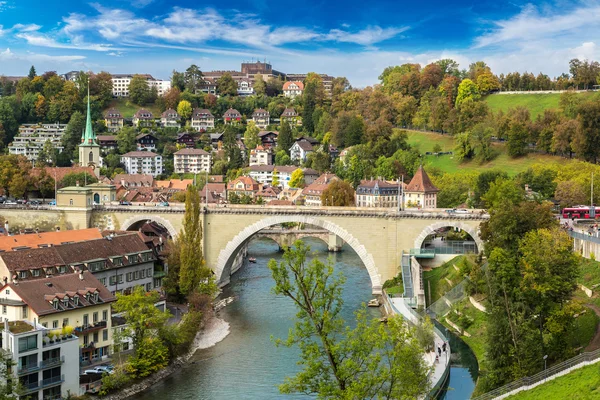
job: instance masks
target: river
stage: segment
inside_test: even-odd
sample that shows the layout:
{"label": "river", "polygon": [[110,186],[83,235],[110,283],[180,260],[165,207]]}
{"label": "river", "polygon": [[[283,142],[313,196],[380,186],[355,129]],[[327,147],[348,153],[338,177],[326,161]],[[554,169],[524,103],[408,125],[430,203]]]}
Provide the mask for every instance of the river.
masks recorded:
{"label": "river", "polygon": [[[135,398],[137,399],[176,400],[184,399],[197,400],[246,399],[250,400],[289,399],[306,399],[310,397],[301,395],[283,396],[278,391],[277,385],[283,382],[286,376],[294,375],[300,368],[296,363],[300,352],[295,348],[276,347],[271,338],[286,338],[288,330],[292,325],[296,310],[290,299],[272,294],[273,281],[267,266],[269,259],[281,260],[277,244],[268,239],[257,239],[250,243],[248,255],[256,258],[256,263],[244,265],[231,279],[231,283],[225,288],[221,297],[235,296],[236,300],[219,312],[221,317],[229,323],[231,333],[214,347],[197,351],[188,365]],[[347,245],[338,253],[328,253],[326,244],[318,239],[306,238],[306,242],[315,256],[323,260],[328,256],[332,257],[336,270],[342,271],[345,276],[343,317],[348,321],[361,304],[372,298],[369,276],[357,254]],[[455,384],[464,385],[470,378],[461,373],[463,377],[455,373]],[[370,309],[374,317],[379,315],[378,310]],[[449,396],[448,400],[456,398]]]}

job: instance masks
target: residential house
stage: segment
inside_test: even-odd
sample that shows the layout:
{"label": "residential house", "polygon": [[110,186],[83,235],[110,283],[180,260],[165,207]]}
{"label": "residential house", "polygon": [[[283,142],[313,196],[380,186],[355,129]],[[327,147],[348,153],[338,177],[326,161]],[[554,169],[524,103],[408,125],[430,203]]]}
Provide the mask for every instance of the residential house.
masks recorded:
{"label": "residential house", "polygon": [[211,166],[211,154],[201,149],[184,148],[174,153],[174,169],[175,173],[193,173],[210,172]]}
{"label": "residential house", "polygon": [[238,196],[243,196],[245,195],[254,198],[259,189],[260,184],[250,177],[246,176],[240,176],[227,184],[227,190],[229,198],[232,194],[236,194]]}
{"label": "residential house", "polygon": [[[74,334],[79,336],[80,362],[98,361],[104,359],[109,355],[112,344],[111,303],[117,300],[97,278],[90,271],[83,271],[79,273],[65,273],[50,277],[44,277],[37,279],[7,282],[0,290],[0,296],[3,300],[2,309],[2,314],[5,319],[12,320],[26,320],[31,322],[38,321],[43,327],[51,329],[60,329],[64,326],[74,326]],[[6,254],[25,256],[26,251],[21,252],[11,252]],[[75,363],[77,370],[80,363]],[[24,343],[25,348],[31,345]],[[45,249],[33,250],[40,251]]]}
{"label": "residential house", "polygon": [[117,136],[113,135],[98,135],[97,140],[101,150],[104,154],[108,153],[113,150],[117,150],[118,148]]}
{"label": "residential house", "polygon": [[154,177],[149,174],[118,174],[114,177],[113,181],[115,185],[120,185],[126,188],[149,187],[154,186]]}
{"label": "residential house", "polygon": [[200,87],[199,92],[205,93],[207,94],[216,95],[217,87],[216,83],[216,79],[204,77]]}
{"label": "residential house", "polygon": [[241,80],[237,82],[238,88],[237,87],[237,92],[239,96],[249,96],[254,94],[254,90],[252,86],[252,83],[248,80]]}
{"label": "residential house", "polygon": [[66,124],[24,124],[19,126],[18,134],[14,137],[12,141],[8,146],[9,153],[12,154],[25,156],[26,158],[34,163],[37,161],[38,155],[46,143],[49,142],[52,148],[56,150],[60,153],[63,149],[61,140],[67,126]]}
{"label": "residential house", "polygon": [[208,182],[200,191],[200,199],[201,203],[208,204],[222,204],[226,203],[227,198],[226,193],[226,184],[222,182],[218,183],[214,183]]}
{"label": "residential house", "polygon": [[295,110],[294,108],[286,108],[281,115],[280,119],[282,123],[286,122],[292,126],[301,126],[302,124],[302,120],[301,118]]}
{"label": "residential house", "polygon": [[179,123],[180,117],[179,115],[175,110],[171,109],[166,109],[161,115],[161,126],[164,128],[180,128],[180,121]]}
{"label": "residential house", "polygon": [[273,164],[273,153],[271,148],[266,148],[260,145],[254,149],[250,151],[249,162],[249,166],[258,165],[269,165]]}
{"label": "residential house", "polygon": [[428,175],[425,171],[421,165],[404,191],[404,207],[416,207],[420,208],[433,209],[437,208],[437,193],[439,190],[431,181]]}
{"label": "residential house", "polygon": [[[285,166],[263,165],[254,165],[249,168],[249,176],[256,180],[258,182],[263,185],[273,185],[273,178],[276,177],[279,182],[279,184],[283,189],[287,189],[289,187],[289,183],[292,173],[299,167],[293,166]],[[305,185],[309,185],[316,180],[319,176],[318,172],[310,168],[306,168],[302,170],[304,171]]]}
{"label": "residential house", "polygon": [[266,149],[272,149],[276,147],[277,143],[278,134],[280,134],[276,131],[260,131],[258,136],[261,141],[261,145]]}
{"label": "residential house", "polygon": [[288,81],[283,84],[283,93],[285,97],[291,98],[293,99],[297,97],[302,95],[304,89],[304,85],[303,82],[299,81]]}
{"label": "residential house", "polygon": [[305,162],[308,155],[314,151],[313,145],[308,141],[303,139],[295,142],[290,149],[290,157],[292,161]]}
{"label": "residential house", "polygon": [[[0,345],[13,362],[14,367],[11,372],[19,382],[21,387],[20,398],[47,400],[67,398],[71,395],[79,395],[79,339],[71,333],[58,333],[39,324],[36,320],[18,319],[10,321],[4,318]],[[19,300],[12,300],[4,299],[2,307],[7,307],[9,302],[19,305]]]}
{"label": "residential house", "polygon": [[282,189],[278,187],[274,187],[272,186],[266,185],[256,193],[256,198],[262,198],[262,200],[266,203],[268,203],[273,200],[277,200],[278,198],[279,193],[281,193]]}
{"label": "residential house", "polygon": [[86,229],[43,232],[38,232],[31,234],[25,234],[9,236],[0,236],[0,252],[7,252],[21,250],[49,247],[72,242],[103,238],[102,234],[98,228],[90,228]]}
{"label": "residential house", "polygon": [[304,188],[302,192],[305,202],[305,206],[321,206],[326,205],[321,202],[321,196],[333,181],[340,180],[335,174],[325,173],[320,176],[313,182]]}
{"label": "residential house", "polygon": [[155,177],[163,173],[163,169],[162,156],[149,151],[132,151],[121,156],[121,163],[124,164],[126,172],[129,174],[148,174]]}
{"label": "residential house", "polygon": [[[303,201],[303,197],[302,192],[304,191],[300,188],[293,188],[289,187],[285,188],[279,193],[277,201],[272,201],[267,205],[274,205],[278,204],[283,205],[291,205],[289,204],[298,205],[302,205]],[[286,203],[278,203],[281,202],[289,202],[290,204]]]}
{"label": "residential house", "polygon": [[106,127],[108,132],[115,133],[122,129],[124,125],[124,119],[122,115],[118,110],[114,108],[109,108],[104,114],[104,119]]}
{"label": "residential house", "polygon": [[391,208],[398,208],[399,191],[401,190],[401,182],[390,182],[380,179],[362,180],[356,189],[355,202],[357,207]]}
{"label": "residential house", "polygon": [[188,133],[179,133],[176,140],[178,145],[183,145],[188,148],[194,148],[196,142],[192,134]]}
{"label": "residential house", "polygon": [[262,129],[266,129],[267,127],[270,123],[270,119],[269,112],[263,109],[257,109],[253,112],[252,117],[252,119],[255,123],[258,128]]}
{"label": "residential house", "polygon": [[153,114],[149,111],[144,109],[139,109],[134,115],[132,121],[134,126],[138,128],[151,127],[154,125],[154,118]]}
{"label": "residential house", "polygon": [[158,142],[158,138],[153,135],[149,133],[142,133],[136,136],[136,145],[138,151],[152,151],[156,150],[156,146]]}
{"label": "residential house", "polygon": [[214,129],[215,125],[215,121],[214,117],[210,111],[206,109],[197,109],[197,108],[193,110],[191,118],[191,127],[195,130],[200,132],[204,132],[209,129]]}
{"label": "residential house", "polygon": [[[333,83],[334,77],[326,74],[319,74],[323,83],[324,92],[328,97],[332,97],[333,87]],[[304,82],[306,79],[308,74],[306,73],[296,74],[298,73],[286,73],[286,79],[290,81],[296,81]]]}
{"label": "residential house", "polygon": [[230,108],[224,113],[223,118],[225,124],[235,124],[240,123],[242,119],[242,115],[241,114],[238,110]]}

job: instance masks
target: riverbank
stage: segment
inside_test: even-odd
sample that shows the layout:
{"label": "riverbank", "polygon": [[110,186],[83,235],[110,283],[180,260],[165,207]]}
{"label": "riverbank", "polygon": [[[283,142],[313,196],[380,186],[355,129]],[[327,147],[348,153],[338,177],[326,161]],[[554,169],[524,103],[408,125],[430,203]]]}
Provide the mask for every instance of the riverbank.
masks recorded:
{"label": "riverbank", "polygon": [[196,335],[189,351],[184,355],[172,362],[168,367],[153,374],[139,382],[132,385],[116,393],[101,398],[104,400],[124,400],[141,393],[172,374],[186,364],[196,351],[214,346],[228,336],[230,332],[230,328],[229,323],[215,316],[210,316],[203,324],[203,326]]}

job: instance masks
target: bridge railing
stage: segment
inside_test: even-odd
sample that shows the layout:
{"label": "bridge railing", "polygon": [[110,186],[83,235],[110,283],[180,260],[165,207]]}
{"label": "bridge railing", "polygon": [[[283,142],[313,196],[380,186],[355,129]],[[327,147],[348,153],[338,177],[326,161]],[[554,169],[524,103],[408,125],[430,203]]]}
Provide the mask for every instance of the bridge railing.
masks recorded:
{"label": "bridge railing", "polygon": [[551,367],[532,376],[523,378],[493,390],[475,398],[472,400],[491,400],[508,394],[522,388],[531,386],[544,381],[550,378],[554,379],[557,375],[575,367],[580,367],[600,361],[600,349],[590,352],[586,352],[565,361],[552,366]]}
{"label": "bridge railing", "polygon": [[569,231],[569,235],[573,238],[581,240],[588,241],[595,243],[600,244],[600,237],[595,236],[581,232]]}

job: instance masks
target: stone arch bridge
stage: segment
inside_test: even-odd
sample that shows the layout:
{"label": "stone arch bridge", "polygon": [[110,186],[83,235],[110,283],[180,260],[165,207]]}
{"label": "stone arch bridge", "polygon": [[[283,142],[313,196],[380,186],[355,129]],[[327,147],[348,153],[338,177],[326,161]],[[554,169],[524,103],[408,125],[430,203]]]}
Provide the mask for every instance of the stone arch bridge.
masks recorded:
{"label": "stone arch bridge", "polygon": [[[400,269],[402,251],[419,248],[428,234],[441,227],[456,227],[468,232],[474,239],[479,250],[483,248],[479,233],[479,224],[490,217],[480,212],[464,214],[447,213],[442,210],[430,211],[397,211],[386,209],[327,207],[276,207],[230,205],[226,207],[210,207],[204,209],[202,219],[204,236],[203,243],[203,253],[207,264],[213,270],[220,285],[225,285],[229,282],[234,258],[254,236],[263,230],[286,223],[300,223],[313,226],[331,233],[349,245],[359,255],[369,274],[374,294],[379,294],[385,281],[397,275]],[[29,228],[47,231],[59,227],[63,229],[78,229],[97,226],[103,229],[134,230],[144,221],[154,221],[164,226],[174,238],[181,231],[184,212],[183,207],[94,206],[93,208],[41,207],[34,209],[26,209],[17,207],[0,209],[0,222],[7,222],[11,228]]]}

